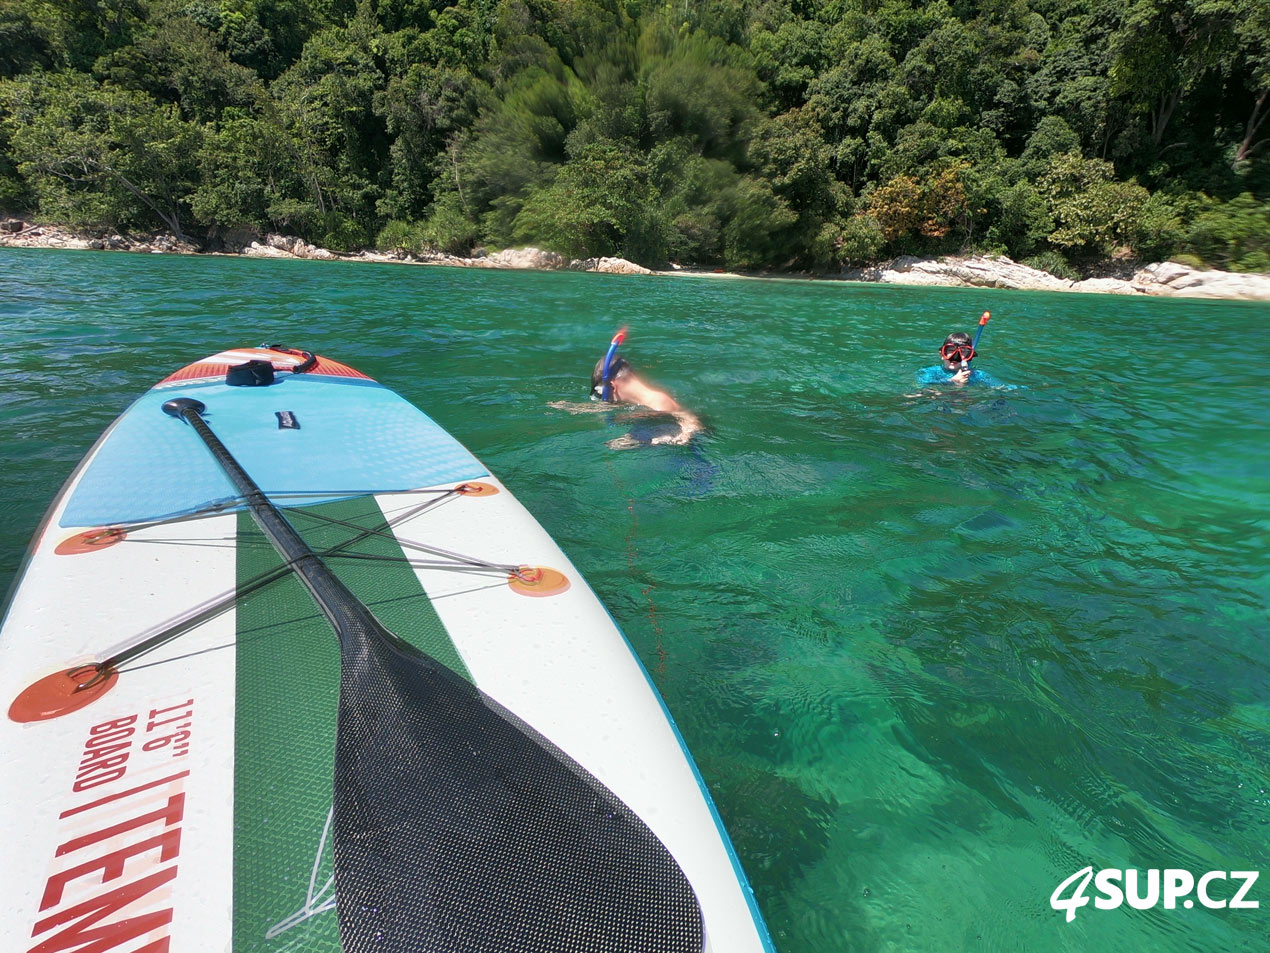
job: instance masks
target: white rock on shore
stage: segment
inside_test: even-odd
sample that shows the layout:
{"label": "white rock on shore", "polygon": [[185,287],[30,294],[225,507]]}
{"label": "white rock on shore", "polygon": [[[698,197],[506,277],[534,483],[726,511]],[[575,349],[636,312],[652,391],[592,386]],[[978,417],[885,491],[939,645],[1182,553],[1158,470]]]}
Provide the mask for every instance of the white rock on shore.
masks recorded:
{"label": "white rock on shore", "polygon": [[1146,294],[1212,298],[1241,298],[1270,301],[1270,275],[1230,273],[1218,271],[1193,269],[1173,262],[1165,262],[1146,266],[1135,274],[1132,284]]}
{"label": "white rock on shore", "polygon": [[1139,269],[1129,279],[1099,278],[1073,282],[1015,262],[1008,258],[975,256],[967,258],[944,258],[935,260],[903,257],[885,264],[844,274],[849,279],[899,284],[1053,291],[1072,291],[1089,293],[1270,300],[1270,275],[1233,273],[1195,269],[1173,262],[1151,264]]}
{"label": "white rock on shore", "polygon": [[1032,290],[1069,290],[1072,282],[1061,279],[1042,271],[1018,264],[1006,258],[991,258],[975,257],[963,259],[948,258],[935,260],[905,256],[888,263],[863,270],[860,278],[886,283],[964,287],[1009,288],[1026,288]]}
{"label": "white rock on shore", "polygon": [[638,275],[651,275],[656,272],[625,259],[612,257],[601,257],[589,259],[581,259],[570,262],[568,267],[572,270],[589,271],[613,274]]}
{"label": "white rock on shore", "polygon": [[568,260],[560,254],[531,247],[515,249],[504,249],[487,256],[469,259],[471,266],[477,267],[494,268],[549,270],[558,270],[567,266]]}
{"label": "white rock on shore", "polygon": [[263,245],[258,242],[253,241],[241,251],[242,256],[257,258],[293,258],[294,256],[287,252],[268,245]]}
{"label": "white rock on shore", "polygon": [[274,234],[268,234],[263,244],[254,240],[242,250],[242,254],[251,257],[277,258],[284,257],[325,260],[333,260],[339,256],[326,249],[307,243],[299,238]]}

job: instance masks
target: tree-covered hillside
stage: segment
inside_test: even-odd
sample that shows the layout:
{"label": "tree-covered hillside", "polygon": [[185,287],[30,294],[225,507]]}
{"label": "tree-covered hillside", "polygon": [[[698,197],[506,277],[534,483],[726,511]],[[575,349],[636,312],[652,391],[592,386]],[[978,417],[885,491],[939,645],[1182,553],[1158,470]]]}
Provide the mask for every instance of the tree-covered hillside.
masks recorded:
{"label": "tree-covered hillside", "polygon": [[0,0],[0,208],[83,227],[162,229],[209,243],[239,227],[284,231],[337,250],[368,245],[464,253],[475,245],[533,244],[577,257],[616,254],[636,261],[748,269],[825,269],[908,253],[1001,252],[1060,273],[1114,256],[1153,259],[1186,254],[1218,268],[1270,270],[1270,0],[477,0]]}

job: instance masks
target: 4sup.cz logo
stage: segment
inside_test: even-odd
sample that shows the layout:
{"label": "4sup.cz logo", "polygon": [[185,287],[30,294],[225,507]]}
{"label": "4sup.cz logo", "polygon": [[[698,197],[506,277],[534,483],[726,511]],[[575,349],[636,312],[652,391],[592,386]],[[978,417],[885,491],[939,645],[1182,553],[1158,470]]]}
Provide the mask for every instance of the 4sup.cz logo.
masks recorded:
{"label": "4sup.cz logo", "polygon": [[[1092,879],[1094,887],[1093,905],[1102,911],[1116,909],[1126,902],[1135,909],[1150,909],[1161,903],[1165,909],[1193,908],[1197,900],[1202,906],[1212,909],[1259,909],[1259,901],[1246,898],[1259,876],[1257,871],[1210,871],[1197,878],[1185,869],[1105,869],[1094,872],[1092,866],[1087,866],[1064,880],[1051,895],[1050,904],[1053,909],[1066,913],[1066,922],[1073,921],[1078,909],[1090,903],[1091,897],[1085,893]],[[1239,885],[1228,901],[1224,896],[1235,883]],[[1225,882],[1219,889],[1217,881]]]}

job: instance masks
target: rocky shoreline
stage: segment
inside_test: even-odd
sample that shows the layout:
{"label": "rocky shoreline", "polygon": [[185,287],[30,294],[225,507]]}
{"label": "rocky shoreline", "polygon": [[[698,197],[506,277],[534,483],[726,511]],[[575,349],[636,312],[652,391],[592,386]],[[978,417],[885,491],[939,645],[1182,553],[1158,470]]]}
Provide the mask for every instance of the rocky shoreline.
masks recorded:
{"label": "rocky shoreline", "polygon": [[1076,281],[1063,279],[1002,257],[973,256],[966,258],[921,259],[908,257],[843,275],[846,279],[915,285],[962,287],[1007,288],[1022,290],[1060,291],[1107,294],[1163,296],[1270,301],[1270,275],[1235,273],[1197,269],[1174,262],[1153,263],[1136,269],[1126,277],[1100,277]]}
{"label": "rocky shoreline", "polygon": [[[1233,273],[1198,269],[1172,262],[1149,264],[1121,277],[1099,277],[1072,282],[1001,257],[946,257],[935,259],[903,257],[879,265],[809,276],[787,275],[730,275],[734,277],[812,277],[817,279],[950,287],[1082,292],[1087,293],[1270,301],[1270,275]],[[568,259],[556,253],[533,248],[507,249],[486,255],[481,249],[468,258],[443,254],[417,255],[406,252],[365,251],[343,255],[307,243],[297,238],[272,234],[263,237],[243,235],[236,241],[226,239],[224,250],[205,253],[264,258],[359,261],[480,268],[587,271],[612,274],[724,276],[720,273],[682,269],[656,272],[621,258]],[[15,218],[0,222],[0,247],[38,247],[127,251],[135,253],[201,254],[199,248],[168,233],[139,238],[113,234],[93,239],[61,227],[33,224]]]}

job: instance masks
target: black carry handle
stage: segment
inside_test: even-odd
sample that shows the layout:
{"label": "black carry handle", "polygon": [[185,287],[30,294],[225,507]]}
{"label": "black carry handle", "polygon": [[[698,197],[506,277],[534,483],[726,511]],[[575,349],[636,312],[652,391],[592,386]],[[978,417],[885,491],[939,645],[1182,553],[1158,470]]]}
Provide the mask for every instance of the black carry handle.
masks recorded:
{"label": "black carry handle", "polygon": [[300,374],[305,373],[312,369],[317,363],[317,357],[313,353],[276,344],[263,344],[262,348],[282,353],[303,355],[304,361],[289,370],[293,374]]}

